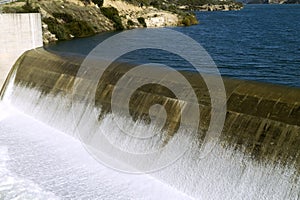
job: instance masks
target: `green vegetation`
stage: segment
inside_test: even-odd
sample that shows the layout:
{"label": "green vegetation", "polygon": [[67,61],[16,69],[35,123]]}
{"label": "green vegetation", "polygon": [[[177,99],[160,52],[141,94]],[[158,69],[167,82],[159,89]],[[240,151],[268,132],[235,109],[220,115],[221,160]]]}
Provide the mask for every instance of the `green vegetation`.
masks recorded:
{"label": "green vegetation", "polygon": [[96,4],[100,7],[102,7],[104,2],[104,0],[92,0],[92,2]]}
{"label": "green vegetation", "polygon": [[71,17],[73,16],[67,13],[54,13],[52,14],[54,18],[57,18],[62,20],[66,23],[70,23],[70,22],[74,21],[73,17]]}
{"label": "green vegetation", "polygon": [[243,8],[243,4],[241,2],[237,2],[234,0],[177,0],[176,3],[179,6],[188,6],[188,9],[191,10],[198,10],[199,8],[199,6],[208,5],[227,5],[231,6],[231,8],[235,10],[235,9],[239,9]]}
{"label": "green vegetation", "polygon": [[189,26],[193,25],[198,24],[198,21],[196,17],[194,16],[196,15],[188,14],[186,15],[185,15],[182,21],[182,24],[185,26]]}
{"label": "green vegetation", "polygon": [[72,38],[73,37],[84,37],[93,35],[95,33],[92,27],[88,22],[74,19],[72,16],[66,13],[53,13],[53,17],[56,17],[54,18],[50,17],[46,18],[43,18],[43,22],[47,24],[50,32],[56,35],[59,40],[67,40]]}
{"label": "green vegetation", "polygon": [[169,3],[168,1],[152,0],[123,0],[129,3],[133,4],[137,6],[152,6],[158,9],[166,10],[169,11],[177,13],[178,10],[176,5],[173,1],[169,0]]}
{"label": "green vegetation", "polygon": [[179,5],[184,5],[195,6],[199,6],[207,4],[219,4],[219,1],[217,0],[178,0],[177,3]]}
{"label": "green vegetation", "polygon": [[[142,27],[147,27],[143,13],[136,13],[130,14],[131,19],[123,19],[116,8],[112,7],[103,7],[103,0],[78,0],[84,3],[84,5],[64,0],[55,0],[51,1],[43,0],[18,0],[18,1],[6,4],[1,6],[3,13],[24,13],[41,12],[42,16],[44,36],[44,43],[55,41],[55,36],[59,40],[68,40],[74,38],[90,36],[104,31],[113,30],[123,30],[125,25],[127,28]],[[180,25],[190,26],[197,23],[195,16],[177,8],[177,5],[169,0],[165,0],[161,1],[157,0],[122,0],[140,6],[152,6],[161,9],[168,10],[179,15]],[[155,11],[151,16],[157,17]],[[89,5],[95,3],[98,7]],[[135,20],[136,16],[140,16],[136,22]],[[54,37],[51,33],[55,34]],[[123,22],[125,23],[123,27]]]}
{"label": "green vegetation", "polygon": [[129,19],[127,22],[127,25],[130,26],[134,26],[135,25],[133,21]]}
{"label": "green vegetation", "polygon": [[114,26],[116,30],[123,30],[124,28],[122,24],[121,17],[120,19],[119,13],[117,9],[113,7],[101,7],[100,9],[103,15],[106,16],[106,17],[114,22]]}
{"label": "green vegetation", "polygon": [[224,0],[226,1],[218,0],[124,0],[127,1],[129,3],[136,4],[134,5],[152,6],[156,8],[166,10],[177,13],[181,14],[180,9],[177,8],[180,6],[189,6],[190,9],[193,10],[199,6],[205,5],[206,4],[217,5],[232,4],[236,4],[242,7],[242,4],[240,3],[235,2],[235,0]]}
{"label": "green vegetation", "polygon": [[137,17],[138,22],[144,27],[147,27],[147,25],[144,18],[143,17],[139,17],[138,19]]}
{"label": "green vegetation", "polygon": [[[4,13],[37,13],[39,12],[39,8],[38,7],[34,7],[30,4],[28,0],[27,0],[25,4],[23,6],[11,7],[4,7],[3,10]],[[25,2],[25,0],[21,0],[23,1],[17,1],[20,2]]]}
{"label": "green vegetation", "polygon": [[99,6],[97,7],[102,7],[104,2],[104,0],[80,0],[86,4],[90,4],[92,2],[97,5]]}

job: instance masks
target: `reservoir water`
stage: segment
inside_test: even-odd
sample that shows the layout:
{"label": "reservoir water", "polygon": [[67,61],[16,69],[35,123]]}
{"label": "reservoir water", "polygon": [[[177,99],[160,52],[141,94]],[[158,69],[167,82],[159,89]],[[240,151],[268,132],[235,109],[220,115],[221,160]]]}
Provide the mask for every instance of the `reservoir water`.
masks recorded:
{"label": "reservoir water", "polygon": [[[299,132],[299,119],[285,123],[279,119],[273,119],[254,117],[244,113],[233,112],[237,116],[228,114],[229,122],[238,127],[242,132],[251,126],[257,126],[257,132],[272,130],[278,135],[255,135],[255,143],[253,149],[259,149],[259,142],[266,142],[268,148],[260,150],[267,159],[260,159],[248,153],[247,148],[243,149],[219,140],[210,153],[202,158],[198,139],[190,143],[189,148],[175,163],[153,173],[139,175],[121,172],[108,167],[91,156],[77,138],[73,130],[81,126],[91,132],[100,127],[115,143],[126,147],[128,141],[118,137],[118,127],[111,123],[117,117],[108,114],[95,122],[91,122],[89,108],[96,109],[95,103],[83,102],[77,110],[81,119],[76,118],[71,110],[74,98],[70,97],[69,84],[73,79],[72,74],[76,67],[73,63],[62,60],[56,55],[51,58],[55,60],[48,65],[45,51],[27,53],[29,54],[20,61],[8,80],[0,107],[0,199],[8,200],[15,199],[103,199],[111,200],[118,199],[195,199],[206,200],[225,199],[230,200],[241,199],[245,200],[262,199],[300,199],[299,161],[300,157],[299,148],[293,148],[298,140]],[[300,31],[300,5],[247,5],[243,11],[217,12],[202,12],[196,13],[202,24],[196,26],[172,28],[188,35],[200,43],[212,56],[223,75],[238,78],[247,79],[299,87],[300,39],[297,35]],[[119,60],[137,63],[162,63],[184,71],[194,70],[186,61],[176,55],[161,51],[147,49],[123,55]],[[92,37],[62,42],[47,47],[48,50],[59,52],[58,55],[67,54],[75,54],[87,55],[97,44],[116,33],[105,33]],[[282,97],[276,104],[279,114],[290,105],[294,106],[289,115],[297,117],[298,107]],[[145,130],[147,124],[137,121],[130,129],[134,131]],[[259,100],[267,106],[274,105],[267,98],[274,94],[270,90],[270,94]],[[242,133],[238,133],[238,143],[248,137]],[[239,124],[234,123],[241,115],[246,115]],[[181,143],[184,138],[175,138],[175,142]],[[143,148],[152,148],[151,144],[146,143]],[[120,121],[126,125],[127,121],[120,117]],[[54,85],[51,81],[53,77],[57,78]],[[287,162],[279,159],[288,156]],[[282,87],[275,87],[277,91],[282,91]],[[292,90],[298,98],[297,89]],[[261,88],[248,84],[260,91]],[[288,152],[296,156],[290,158]],[[161,160],[165,156],[162,151]],[[45,73],[50,76],[45,79]]]}
{"label": "reservoir water", "polygon": [[[189,36],[201,44],[209,53],[216,63],[222,75],[242,79],[253,80],[297,87],[300,87],[300,39],[299,35],[300,31],[300,5],[246,5],[244,9],[240,11],[220,12],[197,12],[196,14],[201,24],[189,27],[176,27],[171,29],[179,31]],[[162,51],[147,49],[149,50],[138,51],[122,57],[120,60],[131,62],[145,63],[150,62],[166,64],[175,68],[183,70],[193,70],[189,64],[179,57]],[[64,42],[47,48],[55,51],[70,52],[82,54],[88,54],[97,44],[116,33],[105,33],[93,37]]]}

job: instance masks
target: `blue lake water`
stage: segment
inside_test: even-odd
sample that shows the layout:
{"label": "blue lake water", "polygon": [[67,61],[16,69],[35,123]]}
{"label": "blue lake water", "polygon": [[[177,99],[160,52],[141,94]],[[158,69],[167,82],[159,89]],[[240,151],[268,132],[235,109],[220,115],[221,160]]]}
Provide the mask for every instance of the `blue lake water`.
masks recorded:
{"label": "blue lake water", "polygon": [[[253,80],[291,86],[296,87],[300,87],[300,5],[246,5],[244,9],[240,11],[218,12],[197,12],[196,14],[201,24],[188,27],[175,27],[171,29],[181,32],[189,36],[198,42],[206,49],[217,65],[222,75],[242,79]],[[166,64],[180,70],[194,70],[189,64],[178,56],[159,50],[148,49],[133,52],[121,57],[120,60],[138,63],[161,63]],[[61,42],[57,44],[48,46],[50,50],[84,54],[88,54],[92,49],[102,41],[117,33],[104,33],[96,36],[69,41]]]}

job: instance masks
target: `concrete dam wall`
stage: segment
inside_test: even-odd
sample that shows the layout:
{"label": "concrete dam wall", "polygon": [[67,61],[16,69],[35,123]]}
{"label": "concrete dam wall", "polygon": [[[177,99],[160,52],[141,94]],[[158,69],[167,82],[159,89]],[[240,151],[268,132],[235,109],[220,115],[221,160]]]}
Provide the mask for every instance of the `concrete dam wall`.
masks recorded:
{"label": "concrete dam wall", "polygon": [[[230,146],[248,155],[253,159],[283,165],[294,165],[300,173],[300,89],[254,82],[224,78],[227,98],[227,110],[225,123],[220,140],[226,146]],[[74,82],[83,58],[70,55],[60,55],[46,51],[42,49],[28,51],[22,55],[14,66],[11,76],[6,83],[1,95],[5,95],[9,84],[13,84],[17,88],[12,95],[12,101],[22,102],[19,108],[30,115],[37,115],[41,120],[50,125],[54,125],[63,130],[75,121],[69,118],[73,101],[80,102],[85,96],[85,90],[73,95]],[[173,137],[178,129],[180,118],[180,105],[185,102],[178,100],[174,94],[166,88],[156,85],[147,85],[135,91],[129,103],[130,113],[134,120],[141,120],[146,123],[150,122],[149,109],[152,104],[162,104],[169,114],[164,127],[168,134],[169,138]],[[107,69],[98,83],[95,101],[90,105],[86,105],[83,101],[84,107],[101,107],[101,111],[97,114],[100,122],[105,115],[111,113],[111,98],[116,82],[134,66],[127,64],[115,63]],[[182,72],[192,86],[197,95],[199,107],[201,112],[198,130],[198,138],[201,142],[208,128],[211,115],[211,103],[207,87],[201,76],[192,73]],[[40,105],[46,110],[38,111],[28,103],[30,100],[36,105]],[[19,95],[28,89],[38,91],[33,95]],[[80,80],[89,88],[90,80]],[[168,138],[164,141],[168,143]]]}
{"label": "concrete dam wall", "polygon": [[0,14],[0,23],[1,27],[0,32],[0,42],[1,46],[0,51],[0,88],[1,88],[9,72],[13,65],[16,61],[25,51],[39,47],[43,46],[42,35],[41,17],[39,13],[31,13],[29,14]]}

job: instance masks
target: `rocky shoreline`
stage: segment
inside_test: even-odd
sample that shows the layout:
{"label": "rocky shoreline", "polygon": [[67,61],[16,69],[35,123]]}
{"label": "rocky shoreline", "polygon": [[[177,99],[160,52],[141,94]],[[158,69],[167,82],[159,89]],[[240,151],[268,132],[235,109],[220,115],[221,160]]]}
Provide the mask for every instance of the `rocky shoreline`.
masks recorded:
{"label": "rocky shoreline", "polygon": [[245,2],[248,4],[300,4],[300,0],[249,0]]}
{"label": "rocky shoreline", "polygon": [[233,3],[221,4],[206,4],[199,6],[191,6],[185,5],[187,6],[183,6],[179,7],[183,10],[192,11],[232,11],[239,10],[243,9],[243,4],[241,3],[231,2]]}
{"label": "rocky shoreline", "polygon": [[242,4],[238,4],[234,3],[235,4],[222,4],[224,5],[220,4],[214,5],[206,4],[202,6],[200,6],[196,8],[195,9],[195,10],[200,11],[225,11],[240,10],[244,7],[243,6]]}
{"label": "rocky shoreline", "polygon": [[73,38],[77,38],[91,36],[103,32],[120,30],[137,28],[150,27],[183,26],[187,26],[199,23],[198,22],[195,16],[187,12],[177,13],[156,8],[152,6],[139,6],[120,0],[106,0],[100,4],[93,2],[100,2],[93,0],[55,0],[51,1],[47,0],[32,0],[25,2],[14,2],[3,6],[2,9],[5,13],[20,13],[37,12],[41,13],[42,18],[43,38],[44,44],[55,42],[61,40],[69,40]]}
{"label": "rocky shoreline", "polygon": [[137,28],[150,27],[190,26],[198,23],[196,16],[190,11],[216,11],[221,10],[225,11],[232,10],[238,10],[242,8],[242,4],[231,2],[224,2],[219,5],[213,5],[207,4],[200,6],[182,6],[171,3],[163,4],[170,6],[166,8],[161,8],[161,5],[157,6],[152,4],[142,5],[144,4],[130,3],[125,0],[106,0],[102,1],[94,0],[30,0],[8,3],[2,7],[3,12],[8,13],[22,13],[37,12],[41,13],[42,18],[43,40],[44,44],[52,43],[58,41],[90,36],[103,32]]}

